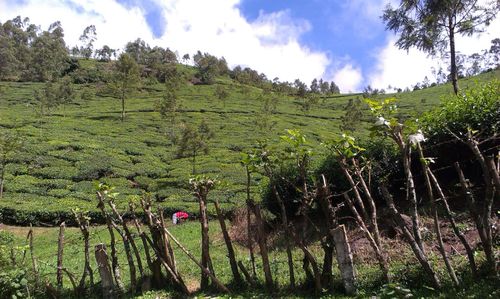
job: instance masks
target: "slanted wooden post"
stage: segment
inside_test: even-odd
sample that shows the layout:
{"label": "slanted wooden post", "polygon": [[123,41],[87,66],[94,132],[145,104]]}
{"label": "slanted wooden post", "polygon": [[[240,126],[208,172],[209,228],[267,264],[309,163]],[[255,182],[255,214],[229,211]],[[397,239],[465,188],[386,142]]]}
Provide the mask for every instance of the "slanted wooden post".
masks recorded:
{"label": "slanted wooden post", "polygon": [[85,213],[79,212],[74,212],[75,219],[84,239],[84,256],[85,260],[84,265],[84,270],[78,286],[78,291],[81,292],[85,289],[85,281],[88,274],[91,286],[95,285],[94,284],[93,273],[92,269],[90,265],[90,243],[89,236],[90,238],[89,227],[89,219]]}
{"label": "slanted wooden post", "polygon": [[228,256],[233,276],[234,279],[237,284],[241,284],[242,283],[242,279],[240,273],[239,275],[238,266],[236,260],[234,249],[231,242],[231,239],[228,233],[225,222],[224,217],[222,214],[217,198],[214,202],[215,207],[218,218],[221,228],[226,245],[228,252]]}
{"label": "slanted wooden post", "polygon": [[337,259],[342,278],[345,291],[348,295],[352,295],[356,294],[356,278],[352,255],[350,247],[348,241],[344,225],[340,225],[335,229],[330,231],[333,238],[337,254]]}
{"label": "slanted wooden post", "polygon": [[[35,285],[36,287],[40,286],[40,279],[38,270],[38,266],[34,254],[33,235],[33,229],[31,223],[30,226],[30,230],[29,230],[27,238],[29,239],[29,247],[32,264],[33,271],[35,278]],[[24,258],[23,261],[24,263]]]}
{"label": "slanted wooden post", "polygon": [[62,222],[60,226],[58,241],[57,265],[57,286],[59,293],[63,287],[63,256],[64,240],[64,236],[65,222]]}
{"label": "slanted wooden post", "polygon": [[230,293],[230,290],[219,281],[216,277],[207,267],[203,267],[203,266],[185,247],[168,231],[165,227],[164,229],[165,233],[169,236],[186,255],[199,267],[200,267],[203,272],[210,277],[212,281],[219,289],[220,290],[227,293]]}
{"label": "slanted wooden post", "polygon": [[112,267],[114,276],[119,292],[123,293],[125,289],[121,278],[120,269],[116,248],[116,240],[115,235],[113,229],[113,224],[110,216],[105,210],[105,195],[99,191],[97,192],[98,206],[96,206],[100,209],[103,217],[106,221],[106,223],[110,237],[111,257]]}
{"label": "slanted wooden post", "polygon": [[257,226],[258,230],[258,241],[263,268],[265,276],[265,280],[266,288],[270,291],[272,290],[274,285],[270,268],[269,261],[267,243],[267,238],[264,230],[260,207],[257,203],[254,206],[254,213],[256,217]]}
{"label": "slanted wooden post", "polygon": [[101,283],[102,291],[103,298],[114,298],[114,284],[112,275],[105,244],[102,243],[95,246],[95,256],[101,279]]}

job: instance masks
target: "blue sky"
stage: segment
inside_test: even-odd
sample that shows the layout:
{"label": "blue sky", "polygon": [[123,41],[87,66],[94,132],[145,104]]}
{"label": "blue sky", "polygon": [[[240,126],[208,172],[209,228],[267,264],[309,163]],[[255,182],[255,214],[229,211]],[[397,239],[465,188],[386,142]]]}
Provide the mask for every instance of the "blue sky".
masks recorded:
{"label": "blue sky", "polygon": [[[0,23],[19,15],[30,18],[32,22],[46,28],[54,21],[60,20],[65,30],[65,39],[69,46],[77,45],[79,36],[85,27],[93,23],[97,29],[97,47],[107,44],[113,48],[122,49],[125,43],[140,37],[152,46],[168,47],[182,55],[186,53],[192,54],[199,50],[225,57],[230,66],[240,65],[248,66],[266,74],[271,80],[275,77],[289,81],[298,78],[307,83],[315,78],[335,81],[343,92],[362,90],[368,84],[378,88],[385,88],[389,85],[400,87],[406,87],[422,80],[426,76],[432,79],[431,67],[439,63],[438,59],[429,58],[423,53],[413,50],[408,52],[399,50],[394,46],[395,36],[386,31],[380,17],[383,9],[388,3],[397,4],[399,0],[21,0],[0,0]],[[466,54],[476,52],[489,47],[489,41],[500,34],[500,23],[497,19],[480,38],[458,39],[458,50]]]}

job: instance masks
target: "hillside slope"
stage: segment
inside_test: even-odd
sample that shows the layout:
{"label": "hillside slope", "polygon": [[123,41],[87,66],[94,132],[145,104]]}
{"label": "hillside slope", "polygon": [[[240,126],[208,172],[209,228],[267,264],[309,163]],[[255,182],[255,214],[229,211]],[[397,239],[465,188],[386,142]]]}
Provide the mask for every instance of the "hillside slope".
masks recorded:
{"label": "hillside slope", "polygon": [[[179,158],[176,154],[177,146],[170,141],[167,133],[174,126],[163,119],[155,109],[155,102],[163,96],[165,86],[158,84],[144,87],[126,102],[127,115],[124,123],[120,121],[120,100],[97,95],[89,100],[82,100],[80,96],[83,91],[95,93],[97,85],[74,85],[77,91],[73,102],[58,108],[49,115],[40,116],[33,105],[33,92],[44,85],[39,83],[0,82],[0,128],[17,132],[22,136],[24,147],[7,166],[4,198],[0,200],[0,221],[24,223],[39,221],[56,221],[59,216],[66,217],[72,208],[95,211],[94,187],[96,180],[113,185],[120,194],[118,201],[120,207],[125,209],[128,201],[145,191],[152,192],[161,206],[169,210],[183,209],[193,213],[197,213],[197,204],[190,193],[187,183],[192,170],[191,157]],[[178,92],[181,104],[178,121],[197,126],[204,120],[216,135],[210,142],[210,153],[197,157],[196,166],[198,173],[215,175],[226,183],[224,190],[213,192],[227,210],[242,204],[245,196],[245,171],[239,164],[240,152],[255,145],[257,140],[267,139],[274,143],[285,129],[295,128],[300,129],[319,147],[320,141],[334,136],[340,133],[339,125],[349,99],[361,98],[361,95],[340,95],[322,98],[305,113],[301,108],[301,101],[292,97],[273,94],[266,94],[257,88],[236,83],[227,78],[219,78],[215,85],[194,85],[186,83]],[[415,115],[440,103],[440,96],[452,92],[449,84],[412,92],[380,97],[397,96],[402,114]],[[500,70],[459,82],[464,86],[500,77]],[[229,96],[225,103],[217,99],[214,93],[219,84],[228,90]],[[364,123],[353,133],[361,137],[366,136],[368,114],[364,113]],[[273,100],[277,103],[273,113],[267,115],[261,112]],[[253,192],[259,196],[259,177],[254,182]]]}

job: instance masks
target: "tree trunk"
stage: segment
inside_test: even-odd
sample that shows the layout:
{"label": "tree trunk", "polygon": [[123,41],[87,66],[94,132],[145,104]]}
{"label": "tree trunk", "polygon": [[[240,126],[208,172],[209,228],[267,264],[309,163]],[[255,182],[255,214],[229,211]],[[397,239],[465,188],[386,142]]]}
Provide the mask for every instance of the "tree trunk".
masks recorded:
{"label": "tree trunk", "polygon": [[493,247],[492,226],[491,214],[492,212],[492,205],[495,198],[494,181],[492,177],[495,175],[490,168],[484,156],[480,150],[477,142],[470,131],[469,131],[467,135],[466,143],[473,153],[480,165],[482,170],[483,179],[485,184],[485,197],[483,202],[483,206],[478,214],[482,223],[483,221],[484,232],[486,236],[485,240],[483,241],[483,245],[488,264],[491,272],[496,273],[496,261]]}
{"label": "tree trunk", "polygon": [[341,274],[344,287],[346,294],[351,295],[355,295],[357,291],[356,288],[356,276],[353,261],[352,255],[348,241],[344,225],[339,225],[336,229],[330,230],[330,234],[332,235],[337,253],[337,258],[339,269]]}
{"label": "tree trunk", "polygon": [[[352,157],[352,161],[356,174],[367,199],[368,199],[368,206],[370,209],[370,216],[369,220],[373,229],[373,236],[376,243],[380,250],[382,250],[382,246],[380,238],[380,235],[377,222],[377,211],[376,207],[375,202],[371,194],[370,190],[363,177],[357,161]],[[385,252],[384,255],[385,260]]]}
{"label": "tree trunk", "polygon": [[255,287],[256,285],[256,283],[252,276],[250,275],[248,271],[245,267],[241,261],[238,261],[238,265],[245,278],[250,285],[250,286]]}
{"label": "tree trunk", "polygon": [[451,16],[449,16],[448,21],[449,21],[448,25],[450,48],[450,60],[451,72],[450,74],[452,82],[453,88],[454,93],[457,95],[459,90],[458,83],[458,71],[456,63],[456,59],[455,40],[453,25],[453,20]]}
{"label": "tree trunk", "polygon": [[88,229],[89,225],[89,221],[84,218],[82,214],[75,214],[75,218],[78,226],[82,234],[84,242],[84,260],[85,258],[84,266],[84,270],[81,278],[79,283],[78,290],[80,294],[82,293],[85,288],[85,281],[88,274],[91,286],[95,285],[94,284],[93,273],[92,269],[90,265],[90,242],[89,238],[90,234]]}
{"label": "tree trunk", "polygon": [[159,207],[158,212],[160,219],[160,227],[164,244],[164,247],[163,245],[165,259],[166,261],[172,269],[174,273],[177,273],[177,267],[175,257],[173,250],[169,241],[168,235],[164,231],[166,227],[163,212]]}
{"label": "tree trunk", "polygon": [[267,239],[266,234],[264,230],[260,207],[257,203],[254,207],[254,212],[256,219],[258,230],[258,241],[259,245],[260,253],[262,260],[263,267],[265,278],[266,287],[269,291],[273,290],[274,285],[270,268],[268,253],[267,244]]}
{"label": "tree trunk", "polygon": [[[206,269],[210,266],[211,262],[209,250],[209,226],[207,212],[206,200],[203,196],[199,196],[199,208],[200,214],[201,232],[202,234],[201,239],[201,253],[202,251],[201,263],[202,267]],[[201,275],[201,289],[207,289],[209,281],[209,277],[206,272],[202,270]]]}
{"label": "tree trunk", "polygon": [[121,122],[123,122],[125,117],[125,95],[124,88],[122,89],[121,102],[122,109],[121,114]]}
{"label": "tree trunk", "polygon": [[248,245],[250,256],[253,277],[255,277],[256,276],[255,259],[253,248],[253,242],[251,230],[251,202],[252,200],[250,194],[251,175],[248,166],[246,166],[247,180],[246,190],[247,196],[246,204],[247,206],[247,237]]}
{"label": "tree trunk", "polygon": [[208,268],[202,266],[197,260],[180,242],[166,229],[163,230],[167,233],[167,234],[179,247],[186,255],[202,269],[202,271],[206,273],[211,278],[213,283],[222,291],[230,294],[230,290],[222,284]]}
{"label": "tree trunk", "polygon": [[134,263],[131,251],[133,250],[138,266],[141,278],[143,277],[143,270],[141,258],[138,250],[134,240],[126,223],[120,213],[118,212],[114,203],[111,199],[108,203],[112,210],[114,215],[118,220],[123,230],[120,234],[124,242],[125,249],[129,262],[131,281],[132,292],[136,292],[137,288],[136,281],[136,272]]}
{"label": "tree trunk", "polygon": [[60,226],[59,233],[58,242],[57,263],[57,284],[58,292],[62,292],[61,291],[63,287],[63,269],[62,271],[63,265],[63,256],[64,242],[64,238],[65,222],[62,222]]}
{"label": "tree trunk", "polygon": [[31,258],[32,264],[33,273],[35,278],[35,287],[41,286],[40,285],[40,279],[37,262],[35,257],[34,254],[33,235],[33,231],[31,223],[30,225],[30,229],[28,233],[29,245],[30,254]]}
{"label": "tree trunk", "polygon": [[[292,233],[289,227],[288,222],[285,205],[279,194],[275,184],[271,182],[273,191],[280,207],[281,215],[281,220],[283,228],[286,233]],[[286,249],[288,266],[289,270],[290,288],[293,289],[295,288],[295,279],[293,263],[293,258],[291,246],[291,242],[288,237],[286,240]],[[269,174],[272,178],[272,173],[269,172]]]}
{"label": "tree trunk", "polygon": [[[160,252],[164,252],[163,248],[162,233],[159,229],[155,223],[153,219],[153,214],[151,210],[151,201],[147,198],[141,198],[141,204],[142,208],[146,215],[147,221],[147,225],[149,229],[154,246],[150,246],[154,251],[156,247],[157,248],[162,250]],[[155,259],[151,263],[150,268],[152,272],[153,279],[154,285],[158,288],[165,287],[165,280],[161,270],[162,263],[160,257],[157,255]],[[146,233],[142,233],[142,237],[146,237]]]}
{"label": "tree trunk", "polygon": [[132,293],[134,293],[137,291],[137,287],[136,270],[131,250],[130,241],[129,239],[123,230],[118,227],[114,222],[112,222],[113,226],[117,231],[121,237],[123,241],[124,249],[126,255],[127,261],[129,268],[130,281],[130,285]]}
{"label": "tree trunk", "polygon": [[457,288],[459,286],[459,282],[454,270],[450,262],[445,250],[441,232],[439,218],[437,210],[436,201],[437,201],[434,195],[431,183],[429,176],[431,174],[427,163],[429,163],[425,159],[420,143],[418,143],[417,147],[419,154],[420,160],[423,170],[426,188],[431,206],[431,210],[433,215],[434,225],[434,229],[436,233],[436,237],[438,242],[438,249],[442,257],[448,272],[452,281]]}
{"label": "tree trunk", "polygon": [[131,211],[133,219],[134,224],[141,239],[143,245],[146,258],[146,261],[149,269],[152,271],[152,263],[150,254],[149,250],[149,246],[147,241],[145,237],[145,233],[142,230],[135,214],[135,212],[133,208],[131,208]]}
{"label": "tree trunk", "polygon": [[95,246],[95,256],[101,279],[102,294],[103,298],[114,298],[114,284],[109,263],[105,245],[101,243]]}
{"label": "tree trunk", "polygon": [[392,197],[387,189],[384,185],[380,185],[380,189],[383,197],[387,204],[389,211],[394,219],[398,227],[402,230],[405,237],[416,257],[420,263],[424,271],[429,275],[434,287],[439,288],[442,286],[435,272],[428,261],[426,254],[418,244],[414,237],[412,233],[408,228],[402,216],[396,208],[393,201]]}
{"label": "tree trunk", "polygon": [[486,225],[483,218],[480,213],[475,200],[473,194],[468,185],[464,175],[462,171],[458,162],[455,162],[454,166],[458,174],[460,183],[468,205],[469,211],[476,225],[477,230],[483,246],[488,263],[492,266],[492,260],[494,264],[494,258],[493,253],[491,247],[491,241],[488,236],[487,231],[489,228],[484,226]]}
{"label": "tree trunk", "polygon": [[192,175],[196,175],[196,151],[193,151],[192,166]]}
{"label": "tree trunk", "polygon": [[238,270],[238,266],[236,261],[235,254],[231,241],[229,234],[228,234],[224,218],[220,209],[220,207],[217,198],[214,202],[218,218],[221,228],[226,245],[228,252],[228,256],[230,264],[234,279],[237,284],[241,284],[243,282]]}
{"label": "tree trunk", "polygon": [[470,265],[473,277],[477,278],[477,267],[475,261],[473,250],[465,237],[461,231],[458,228],[455,220],[451,212],[447,199],[438,182],[432,171],[428,167],[427,171],[430,179],[434,185],[435,189],[437,190],[441,200],[443,202],[445,209],[445,213],[447,218],[450,223],[455,234],[459,239],[464,247],[469,261],[469,267]]}
{"label": "tree trunk", "polygon": [[110,216],[106,213],[103,195],[99,192],[97,192],[97,197],[99,202],[98,207],[101,211],[103,218],[105,219],[108,230],[110,236],[111,258],[111,264],[114,276],[115,281],[118,288],[118,291],[120,294],[124,292],[124,286],[121,278],[120,269],[116,248],[116,241],[113,228],[112,222]]}
{"label": "tree trunk", "polygon": [[[174,272],[170,265],[166,262],[166,258],[164,257],[164,253],[162,252],[162,248],[157,248],[151,239],[147,236],[145,236],[145,237],[147,241],[153,249],[158,257],[161,265],[166,269],[172,282],[183,292],[187,295],[191,294],[190,293],[182,278],[178,273]],[[167,229],[163,229],[164,232]]]}
{"label": "tree trunk", "polygon": [[331,195],[327,183],[325,176],[321,174],[322,180],[322,184],[317,186],[317,195],[318,201],[325,217],[327,221],[326,227],[327,231],[326,235],[325,242],[322,242],[323,252],[324,250],[324,258],[322,270],[322,284],[325,288],[329,288],[331,285],[333,277],[332,272],[334,248],[334,243],[333,238],[329,232],[337,227],[336,212],[331,203],[330,199]]}

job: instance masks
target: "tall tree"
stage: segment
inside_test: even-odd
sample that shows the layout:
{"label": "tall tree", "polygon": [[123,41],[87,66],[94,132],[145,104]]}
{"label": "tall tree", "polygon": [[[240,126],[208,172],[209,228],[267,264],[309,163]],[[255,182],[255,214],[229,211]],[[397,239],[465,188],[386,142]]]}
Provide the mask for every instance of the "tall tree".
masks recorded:
{"label": "tall tree", "polygon": [[79,39],[81,41],[83,45],[81,46],[80,53],[84,58],[88,59],[92,56],[93,52],[93,45],[97,38],[96,28],[95,25],[91,25],[87,27],[86,27],[83,32]]}
{"label": "tall tree", "polygon": [[31,59],[28,64],[30,71],[29,79],[40,81],[50,81],[59,77],[68,66],[68,53],[64,39],[64,33],[60,22],[58,21],[50,25],[48,31],[44,31],[34,39],[31,45]]}
{"label": "tall tree", "polygon": [[121,120],[123,123],[125,116],[125,101],[128,96],[136,89],[139,83],[140,79],[139,71],[139,67],[134,59],[133,59],[129,54],[125,53],[120,55],[115,65],[114,74],[114,79],[111,85],[112,93],[121,100],[122,107],[121,114]]}
{"label": "tall tree", "polygon": [[209,127],[205,120],[202,121],[198,128],[194,128],[188,124],[183,124],[181,130],[181,134],[180,139],[178,144],[177,157],[192,157],[192,175],[196,174],[196,158],[199,153],[202,152],[206,154],[209,152],[209,142],[214,136],[214,134]]}
{"label": "tall tree", "polygon": [[108,45],[104,45],[101,49],[97,49],[95,55],[96,53],[96,58],[100,60],[101,61],[110,61],[112,57],[115,57],[116,55],[116,50],[111,48]]}
{"label": "tall tree", "polygon": [[38,90],[34,90],[34,103],[38,113],[43,116],[59,106],[67,104],[71,102],[73,98],[74,94],[74,90],[69,78],[65,78],[57,81],[45,83],[44,87]]}
{"label": "tall tree", "polygon": [[450,75],[455,94],[457,94],[459,89],[458,84],[458,74],[456,62],[456,54],[455,37],[458,35],[465,35],[469,36],[482,31],[491,21],[496,15],[500,8],[500,1],[489,1],[484,5],[480,5],[479,0],[401,0],[399,8],[394,8],[389,4],[385,9],[382,17],[388,29],[400,34],[396,44],[400,49],[408,50],[411,46],[433,55],[440,53],[445,53],[449,48],[450,66]]}

